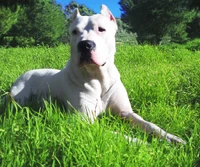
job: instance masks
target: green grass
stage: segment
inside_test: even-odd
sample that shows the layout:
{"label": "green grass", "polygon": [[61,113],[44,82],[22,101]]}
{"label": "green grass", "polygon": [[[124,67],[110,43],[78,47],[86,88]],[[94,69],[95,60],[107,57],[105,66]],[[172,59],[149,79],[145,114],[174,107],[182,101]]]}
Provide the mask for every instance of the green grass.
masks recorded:
{"label": "green grass", "polygon": [[[155,123],[169,132],[175,134],[184,139],[187,143],[186,146],[170,144],[164,141],[146,134],[136,127],[132,128],[128,123],[110,115],[104,115],[92,124],[83,121],[79,114],[68,114],[62,111],[55,105],[46,103],[46,109],[43,111],[32,111],[29,107],[22,108],[13,103],[6,105],[8,106],[0,105],[0,166],[15,166],[17,167],[24,166],[115,166],[134,167],[132,166],[149,167],[189,167],[200,165],[200,73],[200,52],[196,51],[192,52],[183,47],[163,46],[150,46],[146,45],[142,46],[118,45],[115,58],[117,66],[121,74],[121,78],[128,92],[132,107],[145,119]],[[60,69],[65,65],[66,61],[69,57],[69,46],[61,46],[54,48],[10,48],[8,49],[0,48],[0,96],[7,92],[14,81],[24,72],[31,69],[40,68],[56,68]],[[133,137],[136,137],[149,144],[135,144],[124,139],[123,134]],[[114,135],[111,131],[118,131],[119,135]]]}

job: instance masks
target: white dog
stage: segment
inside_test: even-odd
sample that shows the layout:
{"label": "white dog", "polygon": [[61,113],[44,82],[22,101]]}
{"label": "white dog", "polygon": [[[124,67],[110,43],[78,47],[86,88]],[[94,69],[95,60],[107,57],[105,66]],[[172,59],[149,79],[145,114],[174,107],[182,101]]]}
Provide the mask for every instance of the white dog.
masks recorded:
{"label": "white dog", "polygon": [[54,99],[60,100],[67,109],[69,105],[69,103],[77,110],[88,116],[92,121],[101,113],[109,108],[113,114],[117,114],[123,118],[130,120],[133,125],[137,125],[147,132],[152,133],[171,142],[176,142],[185,143],[183,140],[176,136],[166,132],[154,124],[145,120],[135,113],[132,110],[126,90],[121,82],[119,73],[114,63],[114,55],[116,50],[115,41],[115,34],[117,30],[117,26],[115,18],[106,6],[102,4],[100,14],[89,16],[81,16],[77,8],[72,15],[72,22],[69,29],[70,35],[71,55],[70,59],[62,70],[46,69],[31,70],[22,75],[14,84],[11,89],[11,95],[21,106],[28,105],[32,98],[30,97],[37,96],[37,100],[46,99],[50,96]]}

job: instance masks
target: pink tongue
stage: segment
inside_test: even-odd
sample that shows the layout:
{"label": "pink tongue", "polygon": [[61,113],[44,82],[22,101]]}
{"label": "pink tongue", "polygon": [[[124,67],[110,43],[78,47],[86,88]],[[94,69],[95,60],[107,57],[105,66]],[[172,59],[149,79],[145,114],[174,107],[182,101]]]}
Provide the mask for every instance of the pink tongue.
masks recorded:
{"label": "pink tongue", "polygon": [[100,66],[103,64],[99,61],[102,59],[98,59],[94,51],[91,51],[91,56],[92,54],[91,58],[92,62],[97,65]]}

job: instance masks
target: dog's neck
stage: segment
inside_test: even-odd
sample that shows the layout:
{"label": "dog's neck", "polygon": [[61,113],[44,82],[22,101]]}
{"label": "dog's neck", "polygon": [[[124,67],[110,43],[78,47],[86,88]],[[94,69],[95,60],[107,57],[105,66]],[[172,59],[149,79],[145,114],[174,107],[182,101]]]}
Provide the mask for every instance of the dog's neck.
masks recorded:
{"label": "dog's neck", "polygon": [[109,66],[107,66],[107,62],[103,67],[98,67],[94,65],[88,65],[81,67],[75,66],[72,61],[69,60],[69,61],[66,68],[70,68],[70,70],[66,70],[71,72],[68,75],[73,83],[74,84],[80,87],[84,87],[90,91],[91,90],[98,90],[98,92],[97,93],[101,95],[108,91],[109,87],[113,85],[120,77],[119,73],[117,69],[114,64],[115,63],[109,63]]}

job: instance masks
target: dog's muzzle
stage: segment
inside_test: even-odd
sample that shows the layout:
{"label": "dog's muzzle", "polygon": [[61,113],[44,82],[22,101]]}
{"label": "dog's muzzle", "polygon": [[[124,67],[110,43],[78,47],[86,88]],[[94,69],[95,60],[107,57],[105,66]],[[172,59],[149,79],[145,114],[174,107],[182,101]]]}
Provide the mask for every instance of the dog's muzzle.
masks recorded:
{"label": "dog's muzzle", "polygon": [[80,41],[78,44],[78,50],[81,55],[80,54],[80,59],[81,63],[83,61],[90,61],[91,59],[91,51],[94,50],[95,50],[96,46],[96,45],[93,41],[89,40],[83,40],[85,41]]}
{"label": "dog's muzzle", "polygon": [[[79,42],[77,47],[78,51],[80,54],[80,62],[79,62],[80,64],[79,65],[81,66],[85,64],[97,64],[97,61],[96,63],[92,54],[94,54],[96,47],[96,45],[94,41],[88,40],[84,40]],[[99,66],[103,66],[107,63],[103,63],[102,65]]]}

